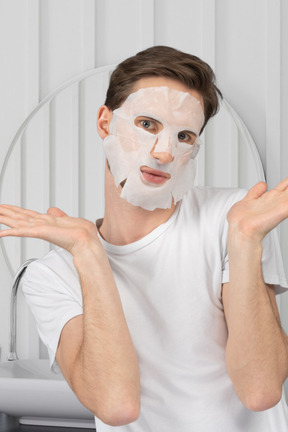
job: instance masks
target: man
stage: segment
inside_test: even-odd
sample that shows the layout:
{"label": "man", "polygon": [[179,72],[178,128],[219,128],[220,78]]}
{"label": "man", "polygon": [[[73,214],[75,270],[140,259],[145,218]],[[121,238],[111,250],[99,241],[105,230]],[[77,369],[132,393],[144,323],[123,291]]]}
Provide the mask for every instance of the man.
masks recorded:
{"label": "man", "polygon": [[217,112],[219,91],[214,82],[214,75],[209,66],[198,58],[167,47],[152,47],[123,62],[112,75],[105,104],[99,109],[98,128],[107,158],[105,185],[105,216],[97,225],[83,219],[70,217],[57,208],[48,209],[47,215],[7,205],[0,206],[0,222],[11,228],[1,232],[1,237],[12,235],[39,238],[52,242],[59,248],[29,266],[24,278],[24,293],[35,317],[41,338],[47,346],[52,364],[58,364],[67,381],[82,403],[96,415],[97,432],[114,430],[115,425],[119,431],[144,432],[203,432],[285,432],[288,427],[288,412],[282,393],[282,385],[288,374],[288,340],[281,327],[275,299],[275,291],[287,286],[273,237],[269,232],[288,216],[288,178],[268,193],[266,183],[260,182],[247,192],[235,189],[192,188],[196,156],[200,145],[199,136],[208,120]]}

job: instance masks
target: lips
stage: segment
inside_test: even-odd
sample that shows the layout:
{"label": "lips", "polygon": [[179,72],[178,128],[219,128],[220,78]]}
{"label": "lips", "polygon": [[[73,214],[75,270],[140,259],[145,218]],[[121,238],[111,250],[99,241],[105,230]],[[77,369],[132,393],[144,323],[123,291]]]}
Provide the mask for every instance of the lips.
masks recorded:
{"label": "lips", "polygon": [[147,182],[159,185],[164,184],[169,178],[170,180],[171,175],[165,172],[161,171],[155,170],[146,166],[142,166],[140,169],[143,179]]}

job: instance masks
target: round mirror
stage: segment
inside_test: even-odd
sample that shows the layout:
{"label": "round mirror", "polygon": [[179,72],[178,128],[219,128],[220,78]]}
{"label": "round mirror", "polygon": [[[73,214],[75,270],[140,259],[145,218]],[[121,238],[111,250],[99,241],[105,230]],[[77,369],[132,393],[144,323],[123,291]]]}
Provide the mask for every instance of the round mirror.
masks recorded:
{"label": "round mirror", "polygon": [[[86,73],[66,83],[41,102],[27,118],[19,129],[8,150],[0,175],[0,201],[45,213],[50,206],[59,207],[72,216],[78,216],[93,220],[103,216],[104,212],[104,156],[101,140],[97,133],[96,122],[98,109],[104,102],[110,75],[115,66],[106,66]],[[202,136],[203,145],[198,155],[198,169],[196,184],[220,187],[241,187],[248,188],[257,182],[264,179],[263,168],[255,145],[247,129],[237,114],[224,99],[218,114],[210,120]],[[43,256],[52,246],[41,240],[12,238],[1,239],[1,246],[6,263],[12,275],[26,259]]]}

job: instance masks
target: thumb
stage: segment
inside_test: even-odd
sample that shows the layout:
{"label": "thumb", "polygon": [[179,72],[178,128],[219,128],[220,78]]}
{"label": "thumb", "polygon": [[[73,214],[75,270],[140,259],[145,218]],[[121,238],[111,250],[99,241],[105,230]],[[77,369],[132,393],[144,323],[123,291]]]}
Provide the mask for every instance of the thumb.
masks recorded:
{"label": "thumb", "polygon": [[52,207],[47,210],[47,214],[52,216],[59,217],[67,216],[67,214],[58,208],[54,207]]}
{"label": "thumb", "polygon": [[260,197],[260,196],[264,194],[268,187],[266,183],[262,181],[253,186],[248,192],[244,199],[247,200],[252,199],[256,199]]}

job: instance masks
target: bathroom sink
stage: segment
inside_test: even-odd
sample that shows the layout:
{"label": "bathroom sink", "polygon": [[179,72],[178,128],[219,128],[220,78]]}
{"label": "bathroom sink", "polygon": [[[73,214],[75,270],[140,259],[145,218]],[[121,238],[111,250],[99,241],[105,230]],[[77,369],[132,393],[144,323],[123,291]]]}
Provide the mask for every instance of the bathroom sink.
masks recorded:
{"label": "bathroom sink", "polygon": [[17,360],[0,363],[0,412],[20,418],[18,419],[21,424],[56,426],[95,429],[95,423],[93,414],[81,404],[64,379],[61,373],[54,373],[50,369],[48,360]]}

